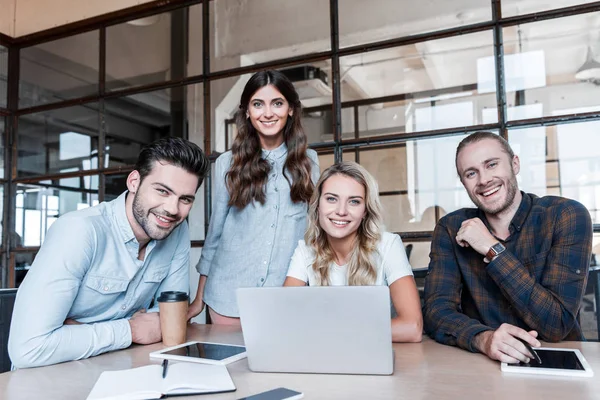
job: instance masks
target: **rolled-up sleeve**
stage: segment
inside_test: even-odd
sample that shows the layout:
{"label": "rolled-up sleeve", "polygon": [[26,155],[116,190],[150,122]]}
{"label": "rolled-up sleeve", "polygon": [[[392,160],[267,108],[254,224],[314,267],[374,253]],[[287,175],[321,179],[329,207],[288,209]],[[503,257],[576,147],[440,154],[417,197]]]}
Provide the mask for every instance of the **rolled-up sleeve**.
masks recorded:
{"label": "rolled-up sleeve", "polygon": [[41,366],[85,358],[105,352],[125,348],[131,344],[131,332],[129,322],[125,319],[81,325],[63,325],[72,306],[82,281],[96,252],[101,250],[96,248],[96,234],[93,226],[82,219],[70,218],[61,218],[53,224],[30,270],[18,291],[14,308],[9,337],[8,349],[11,360],[16,367],[20,368]]}

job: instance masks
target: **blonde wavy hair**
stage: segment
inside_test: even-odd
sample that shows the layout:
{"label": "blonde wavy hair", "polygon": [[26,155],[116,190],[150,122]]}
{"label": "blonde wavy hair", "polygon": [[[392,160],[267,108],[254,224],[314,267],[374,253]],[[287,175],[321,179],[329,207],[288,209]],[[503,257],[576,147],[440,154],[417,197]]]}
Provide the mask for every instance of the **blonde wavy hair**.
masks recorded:
{"label": "blonde wavy hair", "polygon": [[319,222],[319,204],[324,183],[331,177],[335,175],[341,175],[349,177],[361,184],[365,189],[365,198],[366,212],[357,231],[356,242],[349,259],[348,266],[348,285],[353,286],[360,286],[373,285],[377,277],[377,272],[373,255],[377,250],[377,245],[384,230],[381,213],[381,204],[379,198],[377,182],[365,168],[354,162],[345,161],[329,167],[322,173],[310,201],[308,215],[308,226],[305,235],[305,242],[315,251],[315,260],[312,266],[316,276],[318,285],[326,286],[330,285],[329,272],[331,263],[335,261],[335,255]]}

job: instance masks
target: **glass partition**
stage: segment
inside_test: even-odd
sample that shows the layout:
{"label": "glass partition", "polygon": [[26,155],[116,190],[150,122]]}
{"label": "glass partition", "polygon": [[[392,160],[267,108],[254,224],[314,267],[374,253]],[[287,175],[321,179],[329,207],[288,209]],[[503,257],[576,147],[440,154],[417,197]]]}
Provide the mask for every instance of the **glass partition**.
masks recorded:
{"label": "glass partition", "polygon": [[99,31],[93,31],[21,49],[20,54],[20,72],[19,107],[22,108],[34,106],[87,96],[98,93],[99,72]]}
{"label": "glass partition", "polygon": [[[600,68],[595,60],[600,53],[600,12],[562,18],[558,24],[556,20],[550,20],[508,27],[503,30],[505,55],[504,56],[508,120],[514,120],[588,112],[600,110]],[[491,56],[484,62],[488,64],[494,63]]]}
{"label": "glass partition", "polygon": [[237,0],[219,0],[210,3],[211,18],[211,70],[215,71],[266,62],[279,59],[329,50],[331,46],[330,32],[329,1],[292,2],[275,0],[257,0],[241,2]]}
{"label": "glass partition", "polygon": [[515,152],[521,160],[521,171],[518,176],[520,189],[540,196],[555,195],[570,198],[581,202],[589,211],[595,224],[600,223],[600,137],[598,133],[600,129],[600,120],[591,122],[577,123],[525,129],[514,129],[509,131],[509,141]]}
{"label": "glass partition", "polygon": [[342,101],[351,103],[356,100],[361,100],[354,113],[349,111],[343,113],[342,125],[345,139],[354,137],[357,116],[359,137],[375,136],[468,126],[486,123],[497,122],[497,105],[494,80],[495,65],[483,61],[493,58],[493,38],[491,30],[477,33],[423,42],[417,44],[348,56],[340,58]]}
{"label": "glass partition", "polygon": [[412,0],[371,0],[367,3],[360,0],[339,1],[339,17],[340,47],[352,46],[423,33],[442,30],[491,20],[491,2],[487,0],[475,0],[463,1],[459,3],[445,0],[431,0],[419,2],[417,7]]}
{"label": "glass partition", "polygon": [[18,142],[17,173],[20,177],[48,175],[94,169],[98,169],[98,103],[92,103],[81,106],[62,108],[50,111],[25,115],[19,118]]}

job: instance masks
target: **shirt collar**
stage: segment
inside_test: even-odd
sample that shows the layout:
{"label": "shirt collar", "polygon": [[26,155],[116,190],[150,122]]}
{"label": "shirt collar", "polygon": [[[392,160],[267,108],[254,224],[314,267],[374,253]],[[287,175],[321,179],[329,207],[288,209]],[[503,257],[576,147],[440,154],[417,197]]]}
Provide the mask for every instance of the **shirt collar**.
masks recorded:
{"label": "shirt collar", "polygon": [[125,190],[118,198],[111,202],[114,217],[124,243],[126,243],[132,240],[136,240],[135,236],[126,214],[126,210],[125,206],[126,202],[126,197],[129,192]]}
{"label": "shirt collar", "polygon": [[[510,224],[509,229],[511,235],[515,230],[520,232],[525,221],[528,216],[533,204],[531,196],[525,192],[521,191],[522,199],[517,211],[513,217]],[[491,228],[485,214],[482,210],[478,208],[479,217],[484,223],[491,233]]]}
{"label": "shirt collar", "polygon": [[280,146],[272,150],[268,150],[262,149],[262,158],[267,159],[275,160],[280,159],[286,155],[287,153],[287,147],[284,141]]}

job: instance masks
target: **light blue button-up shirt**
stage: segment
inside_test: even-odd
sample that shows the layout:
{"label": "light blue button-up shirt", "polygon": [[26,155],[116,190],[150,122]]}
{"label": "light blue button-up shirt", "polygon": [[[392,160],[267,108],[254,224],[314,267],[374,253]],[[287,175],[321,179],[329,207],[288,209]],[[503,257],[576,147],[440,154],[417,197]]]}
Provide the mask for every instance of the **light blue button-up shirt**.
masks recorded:
{"label": "light blue button-up shirt", "polygon": [[[298,242],[304,236],[307,220],[307,203],[292,203],[290,196],[290,187],[282,172],[287,155],[287,146],[283,144],[272,151],[263,150],[262,155],[271,165],[266,188],[266,203],[253,202],[242,209],[228,206],[229,196],[226,186],[225,175],[231,166],[232,154],[229,150],[218,158],[215,166],[213,206],[209,229],[197,268],[200,274],[208,276],[204,292],[204,301],[219,314],[232,317],[239,317],[235,292],[238,287],[281,286],[284,282],[291,257]],[[311,161],[311,178],[315,184],[320,175],[317,153],[309,149],[306,153]]]}
{"label": "light blue button-up shirt", "polygon": [[[126,216],[125,205],[126,192],[113,201],[83,210],[65,214],[52,225],[32,266],[17,293],[11,326],[8,347],[10,357],[15,367],[33,367],[86,358],[105,352],[129,347],[132,340],[128,319],[138,310],[149,307],[152,301],[164,290],[189,291],[189,258],[190,242],[187,222],[183,222],[166,239],[147,243],[144,261],[138,260],[139,245]],[[83,325],[62,325],[66,319],[74,319]]]}

